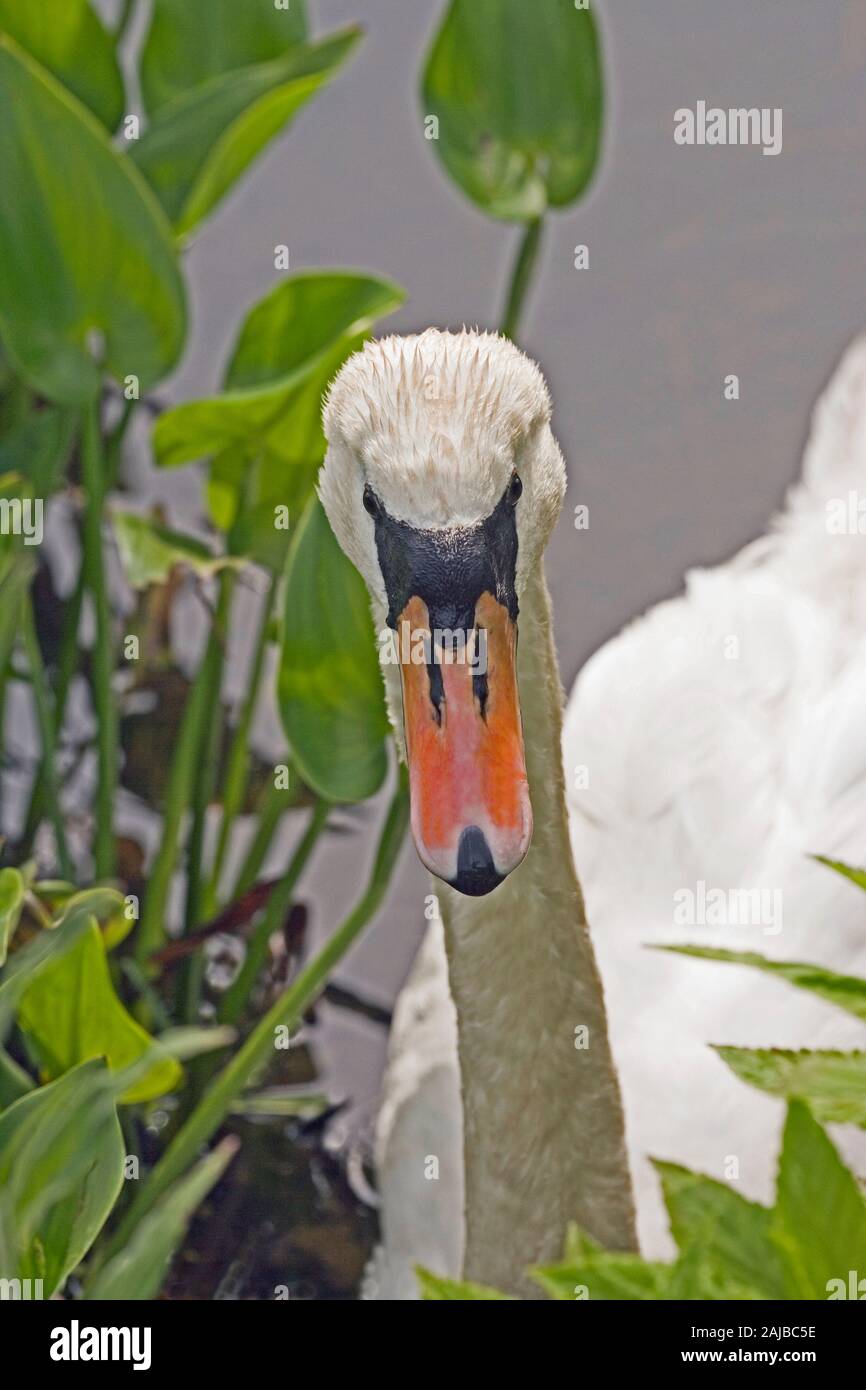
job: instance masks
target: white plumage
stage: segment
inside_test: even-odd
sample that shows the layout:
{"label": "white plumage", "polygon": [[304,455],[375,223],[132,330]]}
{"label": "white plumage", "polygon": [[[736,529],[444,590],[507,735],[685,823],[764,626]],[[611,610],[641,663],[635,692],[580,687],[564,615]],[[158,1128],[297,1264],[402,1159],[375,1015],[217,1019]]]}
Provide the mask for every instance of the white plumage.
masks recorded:
{"label": "white plumage", "polygon": [[[783,1105],[739,1082],[708,1045],[862,1047],[863,1027],[830,1006],[755,971],[643,949],[646,944],[685,942],[754,950],[776,958],[812,961],[866,975],[866,897],[807,856],[819,852],[861,863],[866,851],[866,534],[844,532],[866,492],[866,339],[848,351],[816,409],[801,480],[766,535],[719,568],[690,572],[683,596],[659,605],[599,651],[580,674],[568,705],[563,750],[572,840],[608,1005],[613,1048],[624,1094],[630,1158],[636,1184],[642,1252],[653,1257],[673,1249],[649,1155],[671,1159],[734,1182],[744,1196],[770,1197]],[[444,1273],[458,1273],[462,1211],[460,1093],[457,1076],[455,1023],[440,925],[434,922],[397,1007],[377,1138],[385,1242],[370,1276],[369,1297],[415,1297],[411,1266],[416,1260]],[[764,890],[764,921],[744,926],[676,925],[675,906],[711,890]],[[864,1137],[840,1130],[836,1136],[855,1164],[866,1165]],[[440,1183],[423,1187],[423,1154],[434,1148],[443,1163]]]}

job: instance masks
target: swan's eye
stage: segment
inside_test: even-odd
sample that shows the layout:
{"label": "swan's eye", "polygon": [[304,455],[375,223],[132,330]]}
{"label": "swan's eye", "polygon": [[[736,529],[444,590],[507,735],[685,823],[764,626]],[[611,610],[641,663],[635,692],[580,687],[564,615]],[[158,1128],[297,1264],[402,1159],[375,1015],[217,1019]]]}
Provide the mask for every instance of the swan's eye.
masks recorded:
{"label": "swan's eye", "polygon": [[515,505],[521,496],[523,491],[523,487],[522,480],[516,472],[511,477],[508,489],[508,499],[511,505]]}
{"label": "swan's eye", "polygon": [[378,517],[380,510],[378,500],[368,483],[364,488],[363,497],[363,505],[366,511],[374,518]]}

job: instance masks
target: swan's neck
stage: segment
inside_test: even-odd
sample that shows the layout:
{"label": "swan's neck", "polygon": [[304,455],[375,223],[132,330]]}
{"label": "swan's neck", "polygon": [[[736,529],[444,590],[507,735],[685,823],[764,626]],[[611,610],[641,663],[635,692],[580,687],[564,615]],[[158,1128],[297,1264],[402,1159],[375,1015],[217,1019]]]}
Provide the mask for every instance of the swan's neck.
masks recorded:
{"label": "swan's neck", "polygon": [[552,635],[550,598],[541,572],[521,604],[518,670],[529,781],[535,824],[532,846],[523,864],[490,896],[473,900],[437,883],[445,931],[451,991],[456,1008],[463,1103],[466,1222],[464,1270],[466,1277],[531,1296],[539,1291],[519,1274],[530,1265],[559,1258],[567,1221],[575,1220],[606,1247],[634,1248],[634,1214],[626,1159],[621,1101],[607,1036],[604,1002],[570,850],[561,755],[562,694]]}

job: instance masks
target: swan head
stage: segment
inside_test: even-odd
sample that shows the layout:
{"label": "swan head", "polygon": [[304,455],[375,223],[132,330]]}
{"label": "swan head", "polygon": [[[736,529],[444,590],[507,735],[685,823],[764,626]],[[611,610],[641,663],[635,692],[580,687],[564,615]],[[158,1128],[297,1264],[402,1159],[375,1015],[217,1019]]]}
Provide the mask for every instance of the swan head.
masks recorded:
{"label": "swan head", "polygon": [[565,496],[565,465],[550,428],[550,396],[539,369],[509,341],[495,334],[466,331],[454,334],[431,329],[419,335],[372,341],[346,361],[330,388],[323,415],[328,449],[319,479],[319,494],[339,544],[366,580],[379,630],[387,640],[382,655],[399,669],[401,694],[391,708],[409,765],[413,839],[424,864],[460,892],[475,896],[490,892],[524,859],[532,834],[532,814],[526,773],[516,665],[517,630],[522,597],[537,568]]}

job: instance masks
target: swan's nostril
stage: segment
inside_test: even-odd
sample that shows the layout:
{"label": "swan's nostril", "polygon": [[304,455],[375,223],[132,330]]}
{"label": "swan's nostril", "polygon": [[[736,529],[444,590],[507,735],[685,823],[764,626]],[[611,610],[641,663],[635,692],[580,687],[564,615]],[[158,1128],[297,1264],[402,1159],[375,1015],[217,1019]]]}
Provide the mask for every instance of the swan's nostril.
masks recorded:
{"label": "swan's nostril", "polygon": [[469,896],[482,896],[488,894],[502,882],[504,876],[497,873],[488,843],[481,829],[475,825],[462,830],[458,847],[457,872],[451,884],[457,891]]}

